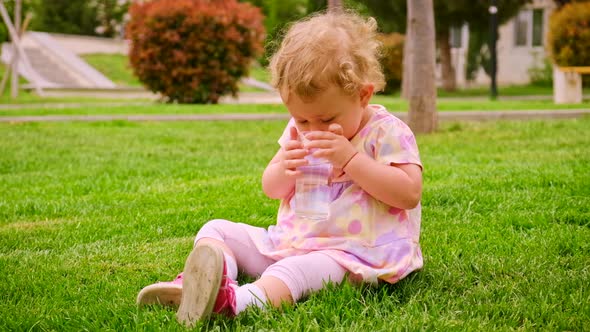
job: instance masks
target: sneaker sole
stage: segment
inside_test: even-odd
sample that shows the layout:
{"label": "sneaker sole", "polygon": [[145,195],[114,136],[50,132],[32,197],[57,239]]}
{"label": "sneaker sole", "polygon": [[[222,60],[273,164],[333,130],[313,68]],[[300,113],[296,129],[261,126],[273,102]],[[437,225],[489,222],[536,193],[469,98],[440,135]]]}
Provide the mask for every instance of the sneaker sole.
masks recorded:
{"label": "sneaker sole", "polygon": [[188,327],[193,327],[197,321],[207,318],[211,314],[216,301],[220,286],[223,272],[223,254],[220,248],[204,245],[194,247],[186,261],[183,273],[183,289],[180,306],[177,312],[177,320]]}
{"label": "sneaker sole", "polygon": [[154,284],[144,287],[138,294],[136,302],[138,306],[153,305],[163,305],[177,308],[180,305],[182,293],[182,286],[178,285],[169,285]]}

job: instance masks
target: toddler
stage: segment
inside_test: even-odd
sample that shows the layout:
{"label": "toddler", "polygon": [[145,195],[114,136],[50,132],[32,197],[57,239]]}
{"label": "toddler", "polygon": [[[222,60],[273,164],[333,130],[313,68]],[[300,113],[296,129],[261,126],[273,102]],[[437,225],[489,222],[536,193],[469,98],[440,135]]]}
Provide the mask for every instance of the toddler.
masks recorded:
{"label": "toddler", "polygon": [[[321,289],[326,282],[341,283],[347,274],[351,280],[370,283],[383,282],[395,283],[423,265],[419,242],[421,211],[422,167],[415,138],[409,127],[381,106],[369,104],[372,94],[384,87],[384,79],[378,60],[379,43],[375,40],[376,22],[350,13],[327,13],[308,18],[292,25],[270,64],[273,85],[278,90],[291,118],[278,142],[280,147],[262,175],[262,189],[268,197],[281,200],[276,224],[266,229],[225,220],[211,220],[201,228],[182,272],[175,281],[153,284],[142,289],[137,298],[138,305],[159,304],[178,306],[177,319],[189,327],[215,312],[235,316],[250,306],[280,306],[283,302],[294,303],[310,293]],[[309,163],[305,158],[308,154],[328,160],[333,166],[330,184],[331,198],[328,219],[321,221],[298,218],[293,209],[296,178],[300,175],[299,167]],[[251,276],[259,277],[252,284],[236,285],[238,269]],[[300,138],[300,133],[305,133],[305,144]]]}

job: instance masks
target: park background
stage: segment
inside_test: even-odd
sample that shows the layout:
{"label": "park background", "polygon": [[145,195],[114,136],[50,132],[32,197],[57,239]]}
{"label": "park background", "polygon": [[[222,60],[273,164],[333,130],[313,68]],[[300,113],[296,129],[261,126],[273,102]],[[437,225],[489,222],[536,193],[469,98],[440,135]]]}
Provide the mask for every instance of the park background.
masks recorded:
{"label": "park background", "polygon": [[[28,31],[47,32],[61,46],[86,62],[115,85],[110,88],[68,85],[46,87],[40,97],[31,81],[22,77],[15,97],[9,81],[0,101],[0,330],[182,330],[171,309],[135,307],[135,295],[145,284],[172,279],[181,269],[196,232],[208,219],[223,218],[265,227],[275,222],[278,203],[263,196],[259,177],[278,146],[276,142],[289,117],[277,94],[268,87],[269,75],[265,68],[270,43],[289,22],[326,8],[327,1],[249,1],[264,13],[265,49],[249,62],[247,75],[237,78],[237,94],[221,96],[217,104],[184,103],[167,99],[159,92],[150,90],[137,76],[128,58],[129,47],[124,28],[130,3],[125,1],[75,1],[35,0],[22,2],[22,13],[33,12]],[[233,321],[217,317],[197,327],[209,330],[389,331],[394,330],[587,330],[590,319],[590,188],[590,124],[587,80],[582,83],[583,100],[578,103],[554,103],[553,66],[546,43],[551,14],[566,7],[567,1],[521,1],[499,26],[498,53],[498,97],[490,100],[490,79],[486,71],[487,16],[478,31],[463,18],[448,26],[448,35],[437,40],[435,68],[437,129],[417,137],[425,169],[421,244],[425,259],[425,268],[394,285],[329,287],[293,307],[264,311],[252,309]],[[405,31],[406,1],[390,1],[391,7],[381,8],[379,1],[344,1],[343,6],[375,17],[395,47]],[[373,98],[401,118],[407,117],[411,102],[401,96],[403,66],[398,55],[390,91]],[[448,41],[456,86],[443,79],[441,44]],[[63,40],[74,40],[73,45],[99,45],[97,52],[76,51]],[[479,53],[468,55],[470,41],[479,37]],[[442,22],[441,1],[434,1],[434,19]],[[448,9],[464,6],[463,1],[445,1]],[[16,1],[3,1],[12,14]],[[517,2],[499,1],[500,10]],[[489,3],[482,1],[481,8],[486,16]],[[2,78],[11,65],[3,64]]]}

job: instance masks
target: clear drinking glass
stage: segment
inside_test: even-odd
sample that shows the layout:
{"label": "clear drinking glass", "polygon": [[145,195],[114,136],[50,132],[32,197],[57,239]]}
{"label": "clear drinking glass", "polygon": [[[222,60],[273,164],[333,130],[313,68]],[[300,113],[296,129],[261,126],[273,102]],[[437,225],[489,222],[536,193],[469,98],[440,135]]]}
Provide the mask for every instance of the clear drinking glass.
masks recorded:
{"label": "clear drinking glass", "polygon": [[[310,164],[296,168],[303,173],[296,179],[295,206],[294,208],[296,216],[300,218],[318,221],[327,220],[329,213],[329,208],[331,201],[331,192],[329,183],[332,172],[332,165],[326,159],[313,157],[311,154],[305,157]],[[305,141],[304,135],[302,140]]]}

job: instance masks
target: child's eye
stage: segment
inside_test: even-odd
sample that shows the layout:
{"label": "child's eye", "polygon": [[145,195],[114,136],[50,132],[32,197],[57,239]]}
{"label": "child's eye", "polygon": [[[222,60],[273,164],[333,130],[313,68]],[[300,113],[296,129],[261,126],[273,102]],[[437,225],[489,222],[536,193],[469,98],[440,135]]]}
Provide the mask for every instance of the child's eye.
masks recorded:
{"label": "child's eye", "polygon": [[326,120],[322,120],[323,123],[329,123],[333,121],[334,121],[335,117],[333,117],[331,118]]}
{"label": "child's eye", "polygon": [[297,123],[302,124],[306,124],[307,122],[307,120],[297,120]]}

